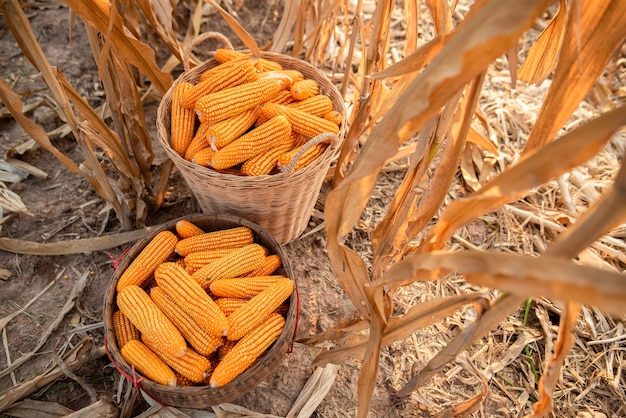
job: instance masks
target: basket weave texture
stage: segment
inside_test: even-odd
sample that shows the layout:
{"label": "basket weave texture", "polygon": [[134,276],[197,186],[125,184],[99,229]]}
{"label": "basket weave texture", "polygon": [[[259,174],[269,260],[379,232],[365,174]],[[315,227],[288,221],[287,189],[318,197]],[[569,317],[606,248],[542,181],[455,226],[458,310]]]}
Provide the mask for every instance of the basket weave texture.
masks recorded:
{"label": "basket weave texture", "polygon": [[212,58],[182,73],[163,97],[157,112],[157,129],[158,139],[190,188],[204,213],[228,213],[243,217],[263,227],[279,242],[284,244],[294,240],[305,230],[321,189],[324,178],[331,163],[337,156],[345,130],[345,109],[344,102],[339,92],[322,71],[303,61],[286,55],[269,52],[261,52],[261,57],[281,64],[283,68],[299,70],[305,77],[317,81],[320,87],[320,93],[331,97],[333,108],[342,114],[343,120],[337,140],[332,142],[323,154],[312,163],[300,170],[263,176],[242,176],[220,173],[209,168],[203,167],[186,160],[173,150],[170,145],[171,109],[174,85],[184,81],[196,84],[202,72],[219,64],[216,60]]}
{"label": "basket weave texture", "polygon": [[122,258],[115,272],[104,299],[104,320],[105,330],[104,335],[108,356],[117,370],[151,398],[160,403],[177,407],[201,409],[222,403],[233,401],[256,387],[276,369],[292,345],[296,327],[298,312],[297,286],[288,300],[289,306],[283,331],[277,340],[255,364],[232,381],[222,386],[214,388],[208,386],[170,387],[159,384],[144,377],[134,370],[122,357],[116,342],[113,318],[114,311],[118,309],[115,302],[117,282],[125,269],[157,233],[165,229],[174,230],[177,221],[184,219],[191,221],[207,232],[239,226],[245,226],[253,230],[255,241],[281,257],[283,265],[277,273],[291,278],[296,283],[291,266],[278,242],[266,231],[250,221],[232,215],[220,214],[194,214],[167,222],[163,226],[135,244]]}

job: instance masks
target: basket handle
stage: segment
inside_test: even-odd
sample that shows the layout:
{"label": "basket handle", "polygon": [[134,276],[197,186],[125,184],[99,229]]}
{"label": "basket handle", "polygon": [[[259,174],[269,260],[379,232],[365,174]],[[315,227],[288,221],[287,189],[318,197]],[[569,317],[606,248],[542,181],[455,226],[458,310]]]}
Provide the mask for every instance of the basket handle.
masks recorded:
{"label": "basket handle", "polygon": [[330,142],[330,145],[333,146],[339,141],[338,136],[330,132],[324,132],[311,139],[302,146],[300,148],[292,157],[288,165],[281,167],[281,173],[292,173],[295,166],[298,161],[307,150],[316,145],[323,142]]}
{"label": "basket handle", "polygon": [[184,47],[183,54],[183,65],[184,71],[188,71],[190,67],[189,61],[191,50],[204,41],[211,38],[217,39],[221,41],[224,45],[226,49],[233,50],[234,48],[232,44],[226,36],[219,32],[209,31],[210,32],[205,32],[195,37]]}

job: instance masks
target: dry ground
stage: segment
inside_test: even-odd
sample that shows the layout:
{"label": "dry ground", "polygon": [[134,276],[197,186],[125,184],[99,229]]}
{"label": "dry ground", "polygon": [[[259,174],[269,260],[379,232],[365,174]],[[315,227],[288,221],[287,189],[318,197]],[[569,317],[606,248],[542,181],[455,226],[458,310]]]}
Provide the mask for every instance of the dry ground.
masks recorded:
{"label": "dry ground", "polygon": [[[429,416],[479,393],[483,376],[491,393],[475,416],[519,416],[529,412],[536,395],[536,379],[553,341],[560,311],[556,303],[537,299],[525,307],[434,377],[430,384],[399,405],[392,404],[392,394],[410,378],[414,369],[426,363],[473,314],[469,309],[384,349],[371,416]],[[55,359],[86,339],[102,344],[103,297],[113,271],[112,260],[123,252],[127,245],[103,251],[63,256],[32,256],[0,251],[0,317],[13,313],[44,289],[42,296],[8,324],[3,335],[4,354],[0,356],[0,370],[30,351],[61,312],[73,288],[85,278],[85,287],[35,355],[11,374],[0,379],[0,400],[14,384],[33,378],[55,364]],[[533,254],[539,252],[562,228],[610,183],[626,146],[623,131],[603,154],[565,179],[565,187],[554,182],[499,212],[484,217],[458,232],[451,245]],[[32,214],[6,214],[2,220],[0,236],[46,243],[120,233],[120,223],[83,178],[69,172],[48,153],[34,147],[18,157],[48,173],[46,179],[31,177],[7,187],[19,194]],[[583,417],[626,417],[622,363],[625,353],[624,318],[612,318],[587,307],[576,330],[577,343],[567,361],[555,395],[556,416]],[[325,185],[305,236],[286,246],[300,291],[301,306],[298,336],[312,335],[326,329],[351,312],[352,307],[332,274],[325,250],[325,237],[321,225]],[[69,17],[66,9],[51,2],[28,3],[30,22],[52,65],[57,65],[94,106],[104,101],[96,67],[79,21],[74,23],[72,42],[68,38]],[[510,88],[505,64],[498,61],[489,76],[481,104],[501,152],[493,158],[496,171],[514,161],[536,115],[547,86]],[[36,391],[28,399],[57,403],[74,411],[100,400],[119,401],[120,376],[105,355]],[[295,344],[280,366],[262,385],[235,402],[260,413],[285,416],[314,369],[311,363],[319,348]],[[42,103],[29,114],[49,132],[62,126],[44,86],[21,53],[0,16],[0,76],[24,97],[25,103]],[[369,252],[369,233],[386,209],[402,177],[404,161],[399,161],[383,174],[359,226],[349,236],[349,244],[367,257]],[[359,361],[354,359],[339,366],[334,384],[313,415],[321,417],[338,417],[354,415]],[[173,172],[165,204],[148,218],[151,226],[198,210],[193,198],[177,172]],[[436,296],[475,291],[459,277],[453,276],[438,285],[414,285],[402,290],[398,310]],[[260,41],[267,40],[279,10],[274,1],[269,8],[259,2],[246,2],[239,17]],[[590,249],[585,255],[588,261],[624,272],[625,231],[615,230],[605,249]],[[8,150],[28,141],[26,134],[0,109],[0,151],[4,156]],[[602,108],[602,103],[589,100],[578,109],[572,124],[590,117]],[[465,180],[460,173],[448,199],[467,194],[472,173],[466,173]],[[58,135],[53,142],[68,155],[78,157],[73,137]],[[165,154],[158,149],[153,169],[156,183]],[[147,410],[148,404],[138,399],[133,414]],[[148,117],[154,119],[156,104],[147,104]],[[616,81],[624,81],[623,57]],[[476,177],[480,175],[482,167],[474,167]]]}

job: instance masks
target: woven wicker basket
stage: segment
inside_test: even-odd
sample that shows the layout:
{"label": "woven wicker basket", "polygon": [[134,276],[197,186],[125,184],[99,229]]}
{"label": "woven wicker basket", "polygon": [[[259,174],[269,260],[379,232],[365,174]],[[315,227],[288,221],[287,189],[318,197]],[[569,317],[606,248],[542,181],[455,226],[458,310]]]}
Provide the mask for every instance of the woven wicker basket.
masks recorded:
{"label": "woven wicker basket", "polygon": [[215,388],[207,386],[177,387],[168,387],[149,380],[134,371],[129,364],[122,358],[116,341],[113,323],[113,313],[117,309],[115,301],[117,281],[129,264],[158,232],[165,229],[174,230],[176,222],[181,219],[189,220],[209,232],[239,226],[249,227],[254,233],[256,241],[282,258],[283,266],[277,273],[285,275],[295,281],[291,267],[279,243],[266,231],[250,221],[232,215],[216,214],[194,214],[168,222],[148,236],[134,245],[122,258],[105,295],[104,306],[105,343],[110,360],[122,375],[138,386],[140,390],[159,403],[173,406],[199,409],[226,402],[230,402],[252,390],[276,369],[292,345],[296,327],[299,306],[298,302],[297,287],[288,301],[289,307],[283,332],[276,341],[260,359],[257,363],[228,384]]}
{"label": "woven wicker basket", "polygon": [[[228,213],[241,216],[263,227],[280,243],[287,243],[297,238],[305,229],[320,192],[321,187],[330,164],[337,156],[345,129],[345,123],[342,123],[339,135],[325,134],[310,140],[311,145],[320,140],[328,141],[330,135],[333,139],[322,156],[301,170],[264,176],[242,176],[220,173],[208,168],[196,165],[186,160],[173,150],[170,145],[170,116],[173,86],[162,98],[157,114],[157,127],[158,139],[190,188],[204,213]],[[283,68],[299,70],[305,77],[316,80],[320,87],[320,93],[325,94],[331,98],[334,109],[340,112],[345,120],[345,109],[344,102],[339,92],[322,71],[299,59],[277,53],[261,52],[262,57],[281,64]],[[203,63],[186,71],[177,78],[174,85],[184,81],[196,84],[202,72],[219,64],[212,58]],[[292,167],[298,157],[296,155],[290,166]]]}

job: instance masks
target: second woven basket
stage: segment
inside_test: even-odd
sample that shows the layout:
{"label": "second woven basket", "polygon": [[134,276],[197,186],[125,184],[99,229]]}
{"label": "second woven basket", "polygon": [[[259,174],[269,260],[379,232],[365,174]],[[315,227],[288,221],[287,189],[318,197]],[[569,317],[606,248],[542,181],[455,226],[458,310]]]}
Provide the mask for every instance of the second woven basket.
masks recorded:
{"label": "second woven basket", "polygon": [[281,245],[292,241],[302,234],[306,227],[320,192],[323,181],[332,161],[337,157],[345,129],[345,109],[344,102],[339,92],[322,71],[303,61],[286,55],[268,52],[261,52],[261,57],[281,64],[283,68],[299,70],[306,78],[314,79],[320,85],[320,93],[329,96],[333,103],[333,108],[342,114],[343,120],[337,139],[331,143],[323,154],[312,163],[300,170],[263,176],[241,176],[221,173],[186,160],[170,147],[171,108],[174,85],[183,82],[197,83],[201,74],[208,69],[218,65],[217,61],[212,58],[182,73],[163,97],[157,112],[157,127],[158,139],[190,188],[204,213],[228,213],[243,217],[265,228]]}

